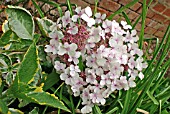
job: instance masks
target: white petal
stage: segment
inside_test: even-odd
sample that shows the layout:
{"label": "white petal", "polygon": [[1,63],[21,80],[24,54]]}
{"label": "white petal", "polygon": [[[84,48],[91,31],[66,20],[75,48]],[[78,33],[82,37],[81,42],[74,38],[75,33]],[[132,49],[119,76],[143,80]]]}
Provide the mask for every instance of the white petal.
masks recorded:
{"label": "white petal", "polygon": [[101,13],[96,13],[95,16],[96,18],[100,18],[101,17]]}
{"label": "white petal", "polygon": [[73,15],[72,17],[72,21],[75,22],[77,22],[77,19],[80,17],[77,15]]}
{"label": "white petal", "polygon": [[88,23],[87,23],[89,27],[93,27],[91,26],[95,24],[95,20],[93,18],[89,18],[89,19]]}
{"label": "white petal", "polygon": [[60,55],[64,55],[66,52],[66,50],[62,47],[60,47],[58,53]]}
{"label": "white petal", "polygon": [[64,73],[63,72],[60,76],[61,81],[62,80],[66,80],[68,77],[68,75]]}
{"label": "white petal", "polygon": [[85,13],[90,17],[92,16],[92,11],[90,7],[88,5],[85,9]]}
{"label": "white petal", "polygon": [[75,10],[76,13],[79,14],[81,10],[81,7],[77,7]]}
{"label": "white petal", "polygon": [[144,77],[143,73],[141,71],[139,74],[139,78],[142,80]]}
{"label": "white petal", "polygon": [[82,14],[81,17],[84,21],[88,22],[89,21],[89,17],[85,14]]}
{"label": "white petal", "polygon": [[106,59],[102,58],[98,58],[97,61],[96,61],[99,66],[104,66],[106,62]]}
{"label": "white petal", "polygon": [[103,14],[101,18],[103,21],[106,17],[106,14]]}

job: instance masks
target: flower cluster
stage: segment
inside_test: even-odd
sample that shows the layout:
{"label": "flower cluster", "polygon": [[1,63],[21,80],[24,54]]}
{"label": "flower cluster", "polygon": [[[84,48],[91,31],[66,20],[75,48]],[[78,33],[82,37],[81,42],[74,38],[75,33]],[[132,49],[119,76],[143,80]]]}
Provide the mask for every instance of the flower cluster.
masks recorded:
{"label": "flower cluster", "polygon": [[84,10],[78,7],[75,10],[75,15],[71,15],[69,11],[66,11],[64,16],[58,19],[57,24],[53,26],[53,30],[49,34],[50,39],[50,44],[45,46],[45,50],[53,61],[55,70],[60,73],[60,77],[66,84],[70,86],[74,96],[80,96],[82,99],[82,105],[85,105],[81,110],[82,113],[87,113],[91,112],[94,104],[103,105],[106,103],[106,98],[108,98],[111,93],[117,90],[122,90],[120,89],[128,90],[128,89],[136,86],[135,80],[138,76],[141,80],[145,77],[142,72],[142,69],[147,67],[147,65],[142,58],[143,54],[142,50],[139,49],[137,44],[138,38],[136,30],[132,30],[132,27],[122,20],[120,24],[114,20],[112,21],[106,19],[106,14],[95,13],[94,18],[90,7],[86,7]]}

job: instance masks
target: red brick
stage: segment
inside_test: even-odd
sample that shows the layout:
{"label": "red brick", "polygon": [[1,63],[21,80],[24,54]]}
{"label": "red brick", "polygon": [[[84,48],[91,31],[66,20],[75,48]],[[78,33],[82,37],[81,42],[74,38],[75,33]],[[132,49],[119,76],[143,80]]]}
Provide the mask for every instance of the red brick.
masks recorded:
{"label": "red brick", "polygon": [[141,23],[138,23],[135,27],[136,30],[140,31],[141,29]]}
{"label": "red brick", "polygon": [[166,9],[163,14],[169,17],[170,17],[170,8],[168,9]]}
{"label": "red brick", "polygon": [[156,11],[161,12],[162,12],[166,9],[166,8],[167,7],[162,4],[159,3],[157,4],[152,8]]}
{"label": "red brick", "polygon": [[158,38],[162,38],[164,36],[164,32],[158,31],[154,34],[154,35],[158,37]]}
{"label": "red brick", "polygon": [[127,14],[132,10],[126,9],[124,10],[126,14]]}
{"label": "red brick", "polygon": [[154,20],[158,20],[157,21],[162,23],[166,18],[159,14],[156,14],[153,18]]}
{"label": "red brick", "polygon": [[170,7],[170,4],[169,0],[165,0],[166,5]]}
{"label": "red brick", "polygon": [[136,4],[135,4],[131,7],[129,8],[135,11],[141,7],[141,4],[137,2]]}
{"label": "red brick", "polygon": [[164,24],[169,25],[170,24],[170,20],[166,20],[165,19]]}
{"label": "red brick", "polygon": [[157,30],[165,32],[167,28],[167,26],[161,25],[159,29]]}
{"label": "red brick", "polygon": [[131,10],[128,14],[129,19],[131,20],[135,19],[138,15],[139,17],[139,14]]}
{"label": "red brick", "polygon": [[95,4],[95,0],[83,0],[89,3],[90,4]]}
{"label": "red brick", "polygon": [[158,29],[160,28],[162,24],[158,23],[154,26],[153,27],[153,28]]}
{"label": "red brick", "polygon": [[119,15],[115,15],[113,18],[113,20],[119,21],[121,17]]}
{"label": "red brick", "polygon": [[119,0],[119,3],[123,5],[127,5],[129,3],[133,1],[131,0]]}
{"label": "red brick", "polygon": [[[73,4],[77,4],[77,5],[82,7],[83,8],[87,7],[88,6],[90,5],[85,2],[81,0],[71,0],[72,5]],[[66,0],[57,0],[57,2],[62,3],[66,3]]]}
{"label": "red brick", "polygon": [[[106,14],[108,17],[111,13],[110,12],[102,8],[98,7],[97,8],[97,12],[99,12],[103,14]],[[93,9],[91,10],[94,11],[95,7],[94,5],[89,6]]]}
{"label": "red brick", "polygon": [[154,13],[153,11],[149,9],[147,13],[147,17],[151,18],[155,15],[155,11]]}
{"label": "red brick", "polygon": [[142,5],[137,11],[137,13],[140,13],[141,15],[142,11]]}
{"label": "red brick", "polygon": [[151,20],[151,22],[146,26],[148,26],[152,27],[157,25],[159,23],[153,20]]}
{"label": "red brick", "polygon": [[121,5],[117,3],[110,0],[101,0],[100,4],[98,5],[108,10],[113,11],[113,12],[118,10],[119,9]]}
{"label": "red brick", "polygon": [[150,24],[151,20],[150,18],[146,18],[145,21],[145,25],[146,25]]}
{"label": "red brick", "polygon": [[145,29],[145,33],[153,35],[151,34],[154,34],[157,30],[151,27],[146,27]]}

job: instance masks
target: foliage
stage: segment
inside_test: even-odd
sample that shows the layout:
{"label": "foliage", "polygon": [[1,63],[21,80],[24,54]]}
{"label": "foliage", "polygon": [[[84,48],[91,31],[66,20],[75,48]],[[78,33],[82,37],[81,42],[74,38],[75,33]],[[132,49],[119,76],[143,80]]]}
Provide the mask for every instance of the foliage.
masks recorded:
{"label": "foliage", "polygon": [[[49,26],[53,24],[53,22],[43,17],[46,14],[42,12],[41,8],[36,4],[35,0],[32,0],[39,13],[42,19],[36,17],[36,23],[30,13],[26,9],[16,6],[8,6],[6,9],[6,13],[8,17],[3,26],[3,33],[0,39],[0,109],[0,113],[6,114],[7,113],[31,113],[29,114],[41,113],[45,114],[45,113],[53,111],[57,111],[57,113],[78,113],[82,107],[81,103],[81,99],[79,97],[75,97],[68,93],[70,89],[60,80],[59,75],[53,68],[53,64],[46,57],[47,55],[44,51],[44,46],[49,39],[48,36],[51,31]],[[170,79],[164,77],[170,65],[170,59],[166,59],[169,53],[170,49],[170,25],[167,29],[163,38],[161,42],[159,42],[158,38],[144,38],[144,31],[145,21],[147,10],[152,0],[146,6],[146,0],[143,0],[143,7],[142,14],[133,25],[124,11],[124,10],[135,4],[139,0],[135,0],[120,9],[110,16],[109,15],[108,19],[112,20],[113,16],[119,14],[125,17],[126,21],[134,28],[140,19],[142,17],[142,26],[139,41],[140,48],[146,48],[144,55],[145,59],[148,63],[148,67],[143,71],[144,75],[145,76],[143,80],[137,80],[136,88],[132,88],[127,91],[122,90],[113,92],[107,100],[105,106],[99,106],[95,105],[93,108],[93,114],[100,114],[102,113],[107,114],[119,114],[117,113],[126,114],[134,114],[138,112],[145,113],[143,112],[148,112],[151,114],[168,114],[170,110],[169,104],[170,93]],[[60,5],[54,2],[46,0],[37,0],[53,6],[58,9],[61,18],[62,14],[63,15],[61,6],[67,6],[72,13],[74,4],[67,0],[65,4]],[[150,43],[156,41],[156,47],[150,55],[149,51],[150,47]],[[39,29],[41,30],[41,34],[35,33],[35,26],[39,25]],[[144,44],[144,42],[149,44],[147,48]],[[79,60],[81,61],[81,57]],[[97,0],[96,1],[97,6]]]}

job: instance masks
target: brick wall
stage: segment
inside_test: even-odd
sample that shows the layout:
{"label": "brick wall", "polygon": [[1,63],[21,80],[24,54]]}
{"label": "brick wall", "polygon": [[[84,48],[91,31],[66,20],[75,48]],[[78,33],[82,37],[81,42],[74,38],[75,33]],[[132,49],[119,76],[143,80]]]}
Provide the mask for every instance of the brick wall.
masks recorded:
{"label": "brick wall", "polygon": [[[157,37],[161,39],[163,36],[165,32],[167,27],[170,23],[170,0],[153,0],[153,1],[148,10],[147,16],[145,22],[146,23],[145,30],[145,37]],[[133,0],[99,0],[98,9],[98,11],[102,13],[107,13],[105,14],[109,15],[121,8],[123,6],[131,2]],[[144,0],[138,0],[140,1],[125,11],[129,17],[132,23],[133,24],[139,16],[140,14],[141,16],[142,8],[142,1]],[[94,6],[95,0],[71,0],[71,2],[83,7],[90,6],[94,9]],[[141,20],[140,20],[135,29],[139,32],[141,28]],[[117,15],[113,18],[118,21],[121,17],[121,20],[125,20],[121,15]],[[65,0],[55,0],[59,3],[65,3]],[[147,0],[147,4],[149,1],[151,0]]]}

